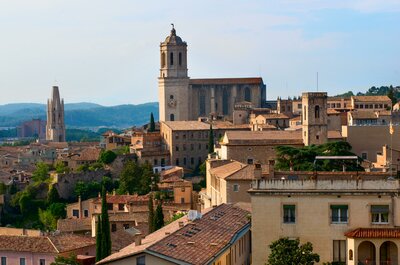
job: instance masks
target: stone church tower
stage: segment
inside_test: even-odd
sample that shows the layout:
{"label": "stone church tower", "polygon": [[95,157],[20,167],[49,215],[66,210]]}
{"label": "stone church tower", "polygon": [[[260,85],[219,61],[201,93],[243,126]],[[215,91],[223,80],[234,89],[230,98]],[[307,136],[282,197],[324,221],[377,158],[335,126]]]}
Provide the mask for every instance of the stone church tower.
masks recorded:
{"label": "stone church tower", "polygon": [[56,142],[65,142],[65,135],[64,112],[64,99],[60,100],[59,90],[58,86],[53,86],[52,90],[52,94],[51,98],[47,102],[47,115],[46,136],[46,140]]}
{"label": "stone church tower", "polygon": [[302,126],[303,142],[305,146],[314,145],[312,144],[318,145],[323,144],[327,142],[327,92],[308,92],[302,94]]}
{"label": "stone church tower", "polygon": [[159,97],[160,121],[189,120],[190,111],[189,110],[189,81],[187,65],[187,44],[180,37],[176,35],[176,31],[173,26],[170,35],[166,37],[165,41],[160,44],[160,57],[161,55],[160,75],[158,79]]}

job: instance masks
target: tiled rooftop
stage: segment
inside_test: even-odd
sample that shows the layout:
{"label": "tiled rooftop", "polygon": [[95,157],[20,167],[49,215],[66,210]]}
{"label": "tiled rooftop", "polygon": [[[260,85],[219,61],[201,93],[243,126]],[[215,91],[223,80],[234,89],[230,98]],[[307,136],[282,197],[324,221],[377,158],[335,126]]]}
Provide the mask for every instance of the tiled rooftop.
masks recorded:
{"label": "tiled rooftop", "polygon": [[353,96],[354,100],[358,102],[391,102],[390,98],[387,96]]}
{"label": "tiled rooftop", "polygon": [[359,228],[352,231],[346,233],[345,236],[351,238],[400,238],[400,228]]}

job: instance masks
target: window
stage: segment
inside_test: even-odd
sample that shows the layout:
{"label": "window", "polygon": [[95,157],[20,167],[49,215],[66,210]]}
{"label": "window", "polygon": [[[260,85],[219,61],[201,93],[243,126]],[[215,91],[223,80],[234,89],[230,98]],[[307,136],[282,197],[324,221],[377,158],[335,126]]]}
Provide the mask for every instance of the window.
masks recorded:
{"label": "window", "polygon": [[136,264],[139,265],[146,265],[145,260],[145,256],[139,256],[141,257],[137,257],[136,260]]}
{"label": "window", "polygon": [[113,204],[111,203],[107,203],[107,209],[109,210],[113,210]]}
{"label": "window", "polygon": [[130,228],[130,225],[128,224],[123,224],[123,226],[125,230]]}
{"label": "window", "polygon": [[20,265],[26,265],[25,258],[20,258]]}
{"label": "window", "polygon": [[191,161],[191,165],[195,164],[194,163],[194,158],[192,156],[190,160]]}
{"label": "window", "polygon": [[174,99],[174,96],[172,95],[170,95],[170,99]]}
{"label": "window", "polygon": [[123,203],[119,203],[118,206],[118,210],[123,211],[125,208]]}
{"label": "window", "polygon": [[115,232],[117,230],[117,226],[115,223],[111,225],[111,232]]}
{"label": "window", "polygon": [[174,114],[170,114],[170,121],[174,121]]}
{"label": "window", "polygon": [[183,150],[186,151],[186,144],[183,144]]}
{"label": "window", "polygon": [[283,205],[283,222],[286,223],[295,223],[295,205]]}
{"label": "window", "polygon": [[181,198],[181,204],[184,204],[185,202],[185,200],[182,196]]}
{"label": "window", "polygon": [[303,108],[304,109],[303,114],[304,120],[308,120],[306,119],[307,115],[307,110],[305,105]]}
{"label": "window", "polygon": [[154,159],[154,165],[158,165],[158,160],[156,159]]}
{"label": "window", "polygon": [[244,100],[250,102],[251,102],[251,91],[249,87],[246,87],[245,90]]}
{"label": "window", "polygon": [[178,57],[179,61],[179,65],[182,65],[182,54],[183,53],[179,52],[179,59]]}
{"label": "window", "polygon": [[1,265],[7,265],[7,258],[5,257],[1,257]]}
{"label": "window", "polygon": [[176,161],[176,165],[179,166],[179,158],[177,158]]}
{"label": "window", "polygon": [[333,240],[333,262],[346,262],[346,240]]}
{"label": "window", "polygon": [[187,159],[186,161],[186,157],[184,157],[183,160],[183,164],[186,165]]}
{"label": "window", "polygon": [[368,157],[366,152],[362,152],[361,157],[361,158],[365,160],[365,159],[369,158]]}
{"label": "window", "polygon": [[315,116],[316,120],[318,118],[320,118],[320,108],[317,104],[317,106],[315,106]]}
{"label": "window", "polygon": [[387,205],[371,205],[371,209],[372,223],[375,224],[386,224],[390,221],[388,220],[389,214],[389,206]]}
{"label": "window", "polygon": [[84,217],[88,217],[89,215],[89,213],[87,209],[85,209],[84,212]]}
{"label": "window", "polygon": [[238,192],[239,190],[239,185],[238,184],[234,184],[233,186],[233,190],[234,192]]}
{"label": "window", "polygon": [[175,148],[176,151],[179,151],[179,147],[178,144]]}
{"label": "window", "polygon": [[161,158],[161,166],[165,166],[165,158]]}
{"label": "window", "polygon": [[162,68],[165,67],[165,54],[166,53],[162,52],[161,57],[161,66]]}
{"label": "window", "polygon": [[348,205],[331,205],[331,222],[334,223],[347,223],[348,221]]}
{"label": "window", "polygon": [[173,63],[173,52],[171,52],[170,55],[170,65],[173,65],[174,61]]}
{"label": "window", "polygon": [[40,259],[39,261],[39,265],[45,265],[46,264],[45,259]]}
{"label": "window", "polygon": [[79,218],[79,210],[75,209],[72,210],[72,215],[75,217]]}

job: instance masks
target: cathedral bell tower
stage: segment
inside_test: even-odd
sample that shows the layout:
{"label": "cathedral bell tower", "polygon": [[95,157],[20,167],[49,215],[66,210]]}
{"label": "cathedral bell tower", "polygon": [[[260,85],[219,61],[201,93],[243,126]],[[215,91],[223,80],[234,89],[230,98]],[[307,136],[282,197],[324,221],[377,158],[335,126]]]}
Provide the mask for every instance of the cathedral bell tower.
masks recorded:
{"label": "cathedral bell tower", "polygon": [[302,134],[304,146],[317,145],[323,144],[327,142],[327,92],[308,92],[302,94]]}
{"label": "cathedral bell tower", "polygon": [[159,95],[159,114],[160,121],[189,120],[189,81],[187,65],[187,44],[180,37],[176,35],[176,31],[172,23],[172,29],[169,36],[166,37],[165,41],[160,44],[160,75],[158,79]]}

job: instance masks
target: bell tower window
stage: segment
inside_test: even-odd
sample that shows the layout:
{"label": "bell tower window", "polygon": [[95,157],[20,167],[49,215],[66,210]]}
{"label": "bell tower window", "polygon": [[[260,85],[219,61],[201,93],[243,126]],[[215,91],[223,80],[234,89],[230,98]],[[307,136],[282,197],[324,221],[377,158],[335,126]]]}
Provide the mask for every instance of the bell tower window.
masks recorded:
{"label": "bell tower window", "polygon": [[183,53],[179,52],[179,64],[181,67],[182,63],[182,54]]}
{"label": "bell tower window", "polygon": [[170,55],[170,65],[173,65],[174,64],[173,59],[173,52],[171,52]]}
{"label": "bell tower window", "polygon": [[315,106],[315,118],[318,119],[320,118],[320,108],[317,104],[317,106]]}
{"label": "bell tower window", "polygon": [[174,121],[174,114],[170,114],[170,121]]}
{"label": "bell tower window", "polygon": [[161,57],[161,67],[164,68],[165,66],[165,52],[162,52]]}

